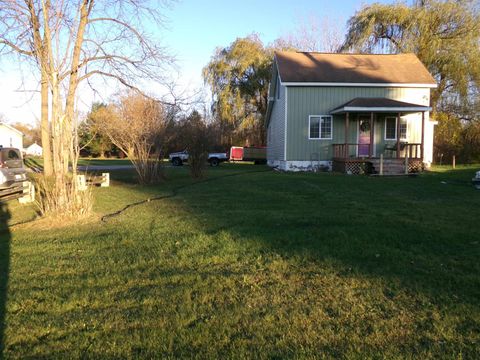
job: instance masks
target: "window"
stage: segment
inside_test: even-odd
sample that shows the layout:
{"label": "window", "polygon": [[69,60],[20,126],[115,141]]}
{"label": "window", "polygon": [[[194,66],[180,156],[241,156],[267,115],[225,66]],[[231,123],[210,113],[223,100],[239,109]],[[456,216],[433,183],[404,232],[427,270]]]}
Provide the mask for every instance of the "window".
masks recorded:
{"label": "window", "polygon": [[[385,140],[396,140],[397,138],[397,118],[395,117],[386,117],[385,120]],[[400,125],[400,140],[407,140],[407,128],[408,128],[406,120],[401,118]]]}
{"label": "window", "polygon": [[385,120],[385,140],[396,140],[396,118],[394,117],[387,117]]}
{"label": "window", "polygon": [[325,115],[313,116],[313,115],[309,117],[309,139],[321,139],[328,140],[332,139],[332,116]]}
{"label": "window", "polygon": [[401,119],[400,124],[400,139],[403,140],[407,140],[407,124],[405,120],[406,119]]}
{"label": "window", "polygon": [[11,149],[8,153],[8,160],[18,160],[20,159],[19,155],[16,151],[12,150]]}

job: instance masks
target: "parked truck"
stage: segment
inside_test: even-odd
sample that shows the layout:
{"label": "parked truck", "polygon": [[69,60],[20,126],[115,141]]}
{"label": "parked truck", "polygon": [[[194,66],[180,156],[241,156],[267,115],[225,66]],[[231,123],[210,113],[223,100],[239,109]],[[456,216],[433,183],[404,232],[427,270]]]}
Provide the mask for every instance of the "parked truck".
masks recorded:
{"label": "parked truck", "polygon": [[[185,151],[177,152],[169,154],[169,159],[171,162],[173,166],[180,166],[184,164],[182,163],[188,162],[189,155],[187,150],[183,150]],[[218,166],[220,163],[228,160],[228,157],[226,153],[210,153],[209,152],[207,162],[212,166]]]}
{"label": "parked truck", "polygon": [[0,189],[7,188],[23,182],[27,180],[26,171],[24,166],[22,157],[20,149],[0,146]]}
{"label": "parked truck", "polygon": [[266,151],[266,147],[262,146],[239,147],[233,146],[230,151],[230,161],[251,161],[257,164],[265,164],[267,161]]}

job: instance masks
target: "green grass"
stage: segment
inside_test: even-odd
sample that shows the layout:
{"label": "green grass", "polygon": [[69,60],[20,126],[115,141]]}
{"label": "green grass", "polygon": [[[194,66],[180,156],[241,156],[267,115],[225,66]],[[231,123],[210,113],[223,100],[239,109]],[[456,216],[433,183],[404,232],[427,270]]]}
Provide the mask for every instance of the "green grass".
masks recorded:
{"label": "green grass", "polygon": [[[89,166],[93,165],[98,166],[105,166],[132,165],[129,159],[121,159],[113,158],[109,159],[89,158],[81,158],[77,161],[79,166]],[[27,157],[24,162],[28,165],[32,165],[38,167],[43,167],[43,159],[39,157]]]}
{"label": "green grass", "polygon": [[132,165],[131,161],[127,159],[109,159],[87,158],[80,158],[78,162],[79,167],[80,166],[89,166],[93,165],[98,166],[105,166]]}
{"label": "green grass", "polygon": [[[193,184],[186,167],[167,169],[168,181],[161,185],[144,187],[133,184],[130,172],[111,173],[114,180],[111,188],[95,188],[95,212],[100,215],[114,211],[131,202],[171,193],[172,189],[192,184],[178,191],[178,195],[131,208],[104,223],[97,219],[67,227],[54,228],[19,226],[8,236],[4,234],[0,243],[0,272],[8,273],[8,291],[0,293],[0,329],[5,335],[3,356],[7,358],[359,358],[429,358],[472,359],[480,357],[480,238],[479,215],[480,193],[469,183],[477,167],[463,167],[453,171],[446,168],[414,178],[374,178],[344,175],[265,172],[245,173],[267,168],[245,165],[223,165],[218,168],[208,170],[208,181]],[[9,203],[10,223],[29,216],[27,207]],[[2,301],[5,308],[5,323],[2,328]],[[7,281],[4,274],[0,286]]]}

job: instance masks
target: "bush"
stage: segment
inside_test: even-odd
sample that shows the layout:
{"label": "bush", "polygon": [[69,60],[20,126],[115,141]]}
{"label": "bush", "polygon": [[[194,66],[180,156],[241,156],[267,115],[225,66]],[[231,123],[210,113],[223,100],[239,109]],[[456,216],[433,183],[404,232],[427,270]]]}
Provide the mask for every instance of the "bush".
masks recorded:
{"label": "bush", "polygon": [[179,134],[185,142],[189,155],[189,161],[191,176],[194,178],[200,178],[204,175],[204,171],[207,163],[209,149],[211,145],[211,138],[209,128],[201,116],[197,111],[193,111],[183,122]]}

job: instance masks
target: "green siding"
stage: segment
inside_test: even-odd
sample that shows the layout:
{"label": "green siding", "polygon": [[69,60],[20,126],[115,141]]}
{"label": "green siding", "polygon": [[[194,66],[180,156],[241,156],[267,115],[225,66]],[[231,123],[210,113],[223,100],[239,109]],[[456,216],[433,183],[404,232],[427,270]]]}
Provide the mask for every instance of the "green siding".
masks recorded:
{"label": "green siding", "polygon": [[270,119],[267,130],[267,160],[272,161],[283,161],[285,157],[285,102],[285,86],[280,86],[280,99],[275,98]]}
{"label": "green siding", "polygon": [[[401,101],[429,105],[429,88],[400,88],[360,87],[288,87],[287,112],[287,160],[291,161],[320,160],[331,160],[333,151],[333,143],[344,143],[344,133],[345,115],[334,115],[333,120],[333,140],[308,140],[308,123],[309,115],[328,115],[331,110],[357,97],[385,97]],[[384,115],[379,114],[377,118],[375,129],[375,141],[377,145],[377,156],[384,148]],[[410,142],[419,137],[421,126],[421,117],[419,122],[417,114],[409,115],[409,126],[413,129],[409,133],[415,134]],[[349,129],[349,142],[357,143],[357,115],[352,113]]]}

